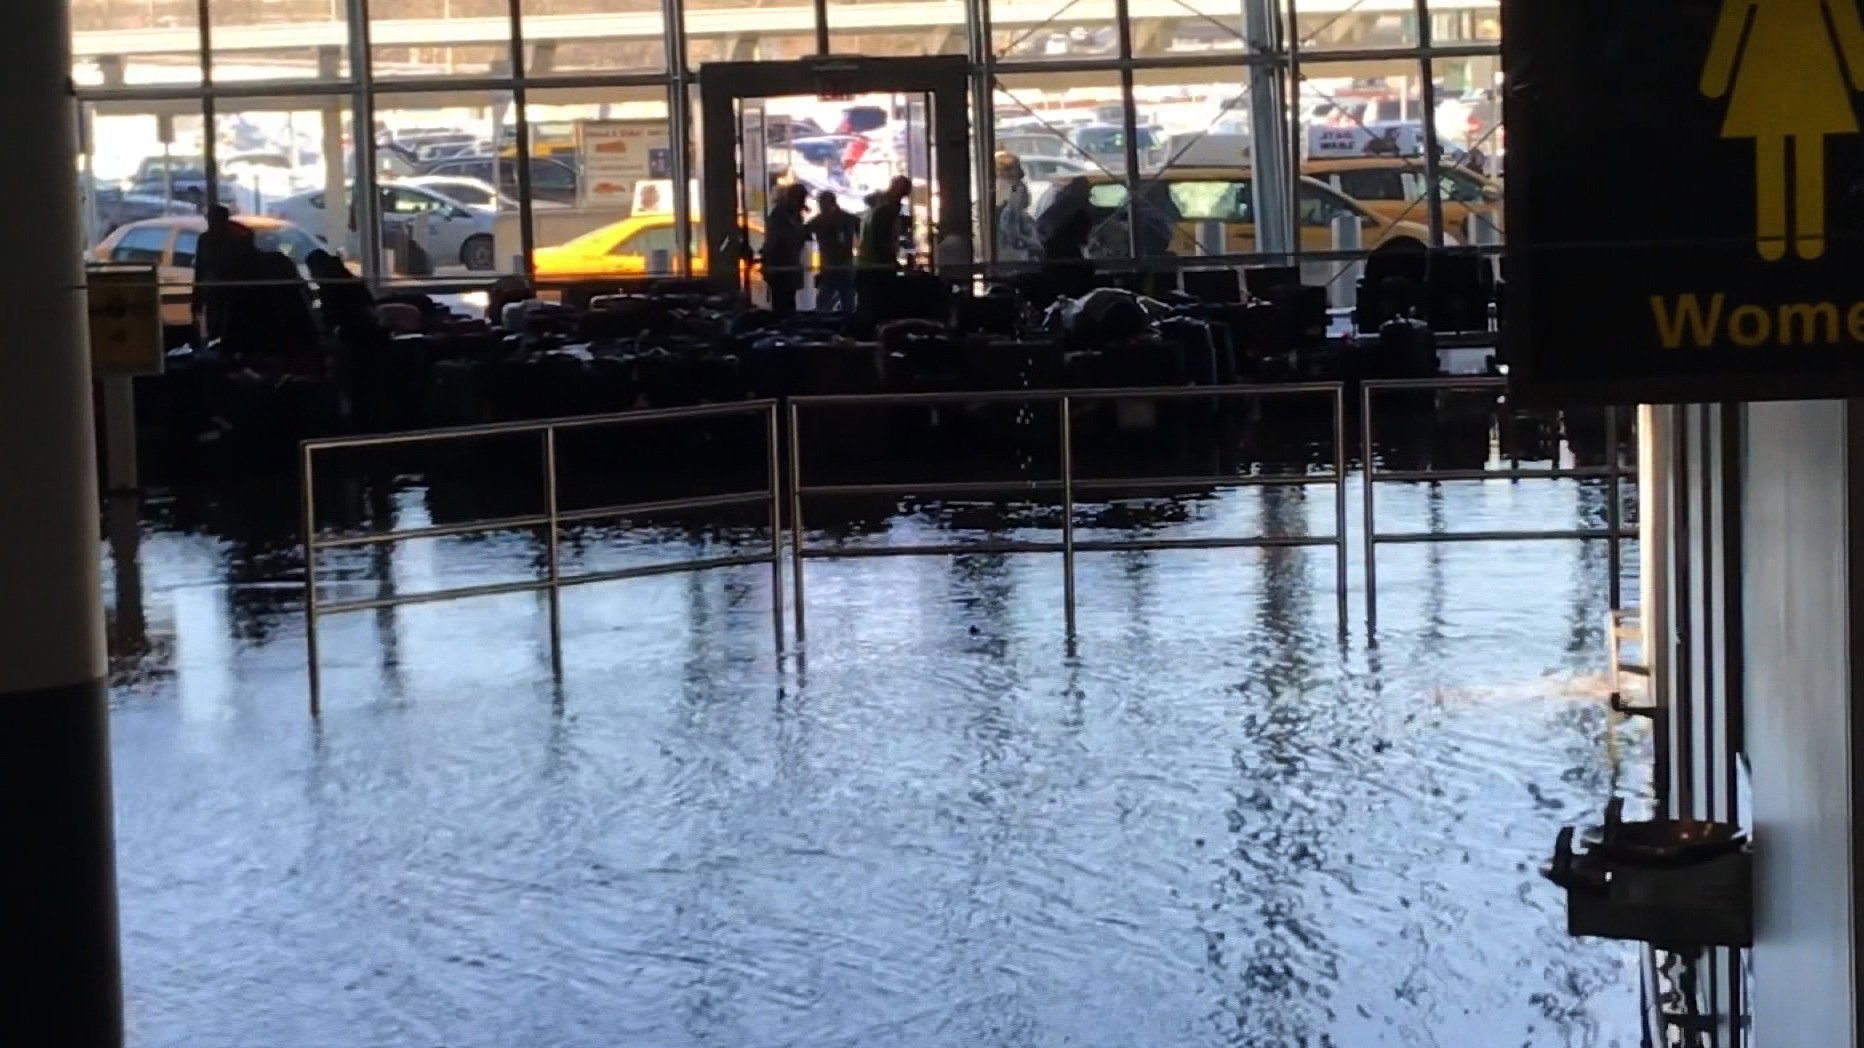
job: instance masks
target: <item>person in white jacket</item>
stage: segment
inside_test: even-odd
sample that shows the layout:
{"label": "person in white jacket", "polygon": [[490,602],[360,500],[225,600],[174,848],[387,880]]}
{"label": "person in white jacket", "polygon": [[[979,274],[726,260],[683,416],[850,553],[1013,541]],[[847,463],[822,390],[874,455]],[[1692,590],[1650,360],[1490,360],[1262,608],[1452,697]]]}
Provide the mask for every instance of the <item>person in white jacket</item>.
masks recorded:
{"label": "person in white jacket", "polygon": [[1042,255],[1036,223],[1031,211],[1033,201],[1020,161],[1011,153],[999,153],[996,160],[997,182],[999,205],[996,224],[996,259],[1005,262],[1023,262],[1040,260]]}

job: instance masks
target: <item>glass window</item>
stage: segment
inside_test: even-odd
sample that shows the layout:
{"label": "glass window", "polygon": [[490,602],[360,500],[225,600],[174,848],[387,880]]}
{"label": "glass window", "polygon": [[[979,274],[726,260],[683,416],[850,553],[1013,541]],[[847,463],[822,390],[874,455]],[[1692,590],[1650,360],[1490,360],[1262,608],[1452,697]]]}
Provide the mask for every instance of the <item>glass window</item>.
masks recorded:
{"label": "glass window", "polygon": [[1117,59],[1121,51],[1114,5],[1083,5],[1077,0],[1039,0],[1034,3],[994,5],[992,13],[992,45],[998,59],[1012,61],[1077,61],[1085,59]]}
{"label": "glass window", "polygon": [[964,7],[939,0],[894,0],[887,4],[832,3],[827,6],[830,51],[839,54],[858,54],[873,57],[967,53],[968,39]]}
{"label": "glass window", "polygon": [[349,30],[345,4],[302,0],[214,0],[203,6],[210,14],[214,81],[221,83],[235,81],[318,80],[334,82],[349,79]]}
{"label": "glass window", "polygon": [[111,253],[111,262],[148,265],[164,265],[172,227],[167,225],[154,225],[135,228],[127,231]]}
{"label": "glass window", "polygon": [[1485,187],[1483,182],[1469,172],[1458,170],[1440,172],[1440,181],[1441,191],[1445,200],[1465,204],[1482,203],[1485,199]]}
{"label": "glass window", "polygon": [[1368,4],[1361,0],[1292,0],[1294,15],[1294,35],[1302,52],[1412,48],[1420,44],[1415,10],[1412,5]]}
{"label": "glass window", "polygon": [[449,205],[439,197],[404,186],[397,186],[383,190],[386,210],[394,214],[411,215],[426,214],[447,209]]}
{"label": "glass window", "polygon": [[1502,79],[1496,56],[1477,56],[1433,60],[1433,77],[1438,95],[1435,113],[1437,133],[1444,151],[1440,166],[1441,205],[1445,236],[1456,241],[1495,244],[1505,240],[1502,219],[1502,177],[1507,151],[1501,104]]}
{"label": "glass window", "polygon": [[708,62],[737,61],[772,61],[804,58],[816,53],[815,8],[813,0],[764,0],[751,8],[761,28],[746,28],[746,0],[685,0],[684,7],[689,67],[696,69]]}
{"label": "glass window", "polygon": [[[611,255],[646,257],[657,251],[673,252],[677,250],[675,229],[672,223],[654,225],[641,229],[619,241],[611,251]],[[703,235],[695,226],[692,235],[695,241],[702,239]]]}
{"label": "glass window", "polygon": [[172,265],[179,267],[193,267],[201,234],[191,228],[177,232],[172,253]]}
{"label": "glass window", "polygon": [[[1004,74],[997,78],[989,113],[996,176],[980,195],[980,213],[991,215],[987,239],[995,261],[1018,263],[1040,258],[1043,239],[1055,233],[1056,217],[1043,218],[1062,187],[1077,177],[1098,183],[1102,201],[1125,201],[1125,149],[1093,154],[1084,149],[1076,133],[1082,127],[1124,123],[1125,100],[1117,72],[1109,71]],[[1092,207],[1098,222],[1109,220],[1120,203]]]}
{"label": "glass window", "polygon": [[200,83],[199,0],[71,0],[73,79],[80,88],[159,84],[167,85]]}
{"label": "glass window", "polygon": [[511,25],[509,0],[369,0],[372,74],[378,79],[413,79],[460,75],[508,75],[512,69],[510,58]]}
{"label": "glass window", "polygon": [[1337,188],[1347,196],[1360,201],[1405,201],[1414,197],[1406,189],[1406,167],[1394,164],[1388,167],[1349,167],[1334,172],[1332,179]]}
{"label": "glass window", "polygon": [[[494,149],[494,143],[514,138],[518,116],[509,95],[500,91],[405,90],[379,97],[374,122],[378,146],[414,175],[465,175],[515,186],[516,142]],[[465,278],[483,278],[507,270],[521,251],[516,214],[459,207],[442,194],[413,185],[396,185],[402,169],[384,164],[379,176],[381,217],[379,228],[386,260],[392,251],[393,273],[403,277],[455,281]],[[477,154],[470,156],[438,156],[434,151],[470,141]],[[317,222],[285,215],[301,228],[317,231]],[[435,160],[419,161],[422,148]]]}
{"label": "glass window", "polygon": [[[131,223],[159,217],[197,215],[206,195],[206,181],[202,170],[205,127],[197,102],[152,103],[150,112],[134,113],[115,108],[101,112],[89,105],[84,111],[86,152],[77,159],[80,213],[87,246],[102,242],[112,231]],[[234,208],[239,203],[224,191],[220,202]]]}
{"label": "glass window", "polygon": [[1173,181],[1168,183],[1170,195],[1179,217],[1189,220],[1215,221],[1248,223],[1253,221],[1251,181]]}
{"label": "glass window", "polygon": [[1297,192],[1299,222],[1304,226],[1329,227],[1336,218],[1347,215],[1360,215],[1359,211],[1346,199],[1310,179],[1304,179]]}
{"label": "glass window", "polygon": [[527,51],[525,63],[527,79],[540,79],[564,74],[661,72],[667,68],[662,0],[522,0],[522,29]]}
{"label": "glass window", "polygon": [[[238,200],[233,209],[241,215],[264,215],[285,219],[310,234],[324,237],[335,249],[358,255],[348,198],[355,180],[349,98],[333,95],[326,98],[227,98],[219,101],[216,128],[218,170],[226,192]],[[332,213],[327,197],[337,197],[337,209]]]}

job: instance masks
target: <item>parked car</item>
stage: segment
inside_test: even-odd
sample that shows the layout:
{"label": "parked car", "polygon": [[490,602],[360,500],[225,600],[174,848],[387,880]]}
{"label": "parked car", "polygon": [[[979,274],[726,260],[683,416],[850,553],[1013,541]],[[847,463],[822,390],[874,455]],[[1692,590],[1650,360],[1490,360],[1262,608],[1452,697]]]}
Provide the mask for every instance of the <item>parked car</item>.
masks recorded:
{"label": "parked car", "polygon": [[[1427,221],[1429,206],[1427,199],[1428,173],[1422,157],[1370,157],[1311,160],[1303,164],[1303,173],[1320,180],[1379,215],[1391,220]],[[1480,215],[1500,229],[1502,225],[1502,185],[1447,160],[1438,167],[1444,225],[1449,232],[1459,235],[1468,228],[1470,215]]]}
{"label": "parked car", "polygon": [[[1257,250],[1252,176],[1247,169],[1174,167],[1142,181],[1139,202],[1142,215],[1172,229],[1169,245],[1160,244],[1150,252],[1188,257],[1205,254],[1251,254]],[[1297,230],[1303,251],[1327,251],[1333,248],[1332,227],[1337,217],[1356,215],[1362,224],[1362,246],[1369,250],[1426,250],[1430,230],[1420,222],[1388,220],[1315,178],[1302,177],[1298,191]],[[1126,210],[1128,195],[1123,176],[1103,172],[1090,176],[1089,210],[1098,228],[1119,219]],[[1062,187],[1055,185],[1033,209],[1039,215],[1053,204]],[[1220,245],[1207,241],[1213,226],[1221,239]]]}
{"label": "parked car", "polygon": [[142,194],[128,193],[114,186],[98,186],[93,189],[91,205],[95,221],[94,234],[99,242],[124,225],[152,218],[193,216],[199,214],[199,209],[187,202]]}
{"label": "parked car", "polygon": [[[518,165],[510,158],[481,154],[440,160],[422,167],[418,174],[433,176],[466,177],[497,184],[505,194],[515,197],[519,195]],[[574,165],[555,157],[532,157],[529,162],[532,199],[574,206],[578,201],[579,177]]]}
{"label": "parked car", "polygon": [[[161,288],[163,323],[170,326],[186,326],[191,322],[190,301],[198,242],[208,227],[204,216],[194,215],[148,219],[127,224],[103,240],[91,253],[93,261],[157,266]],[[302,269],[310,252],[327,247],[321,240],[291,222],[272,217],[252,216],[235,220],[252,230],[260,250],[281,252]]]}
{"label": "parked car", "polygon": [[[648,275],[653,252],[665,251],[670,259],[677,250],[674,216],[670,214],[633,215],[557,245],[539,247],[533,250],[533,267],[536,278],[541,281],[613,277],[636,277]],[[708,252],[702,225],[696,221],[691,226],[690,242],[693,255],[693,274],[704,275]]]}
{"label": "parked car", "polygon": [[[1091,124],[1074,129],[1069,140],[1076,151],[1089,161],[1110,172],[1124,172],[1127,163],[1126,134],[1123,125]],[[1141,126],[1135,129],[1138,162],[1142,170],[1151,170],[1164,161],[1162,136],[1153,128]]]}
{"label": "parked car", "polygon": [[1066,157],[1037,156],[1019,158],[1026,180],[1031,183],[1046,183],[1066,180],[1078,176],[1094,174],[1098,169],[1087,163]]}
{"label": "parked car", "polygon": [[[496,254],[493,231],[495,216],[491,211],[471,208],[430,189],[399,182],[378,186],[383,222],[426,223],[425,252],[440,265],[451,264],[454,260],[472,271],[488,271],[496,267]],[[270,213],[309,228],[325,228],[326,194],[322,191],[310,191],[278,203]],[[353,234],[356,227],[353,217],[349,223]]]}
{"label": "parked car", "polygon": [[[634,215],[558,245],[536,248],[533,252],[534,273],[539,281],[569,281],[587,279],[640,277],[648,275],[653,253],[664,250],[670,260],[678,257],[674,221],[671,214]],[[692,276],[706,276],[710,251],[702,225],[697,219],[691,225]],[[746,223],[753,251],[761,244],[763,222],[753,218]]]}
{"label": "parked car", "polygon": [[[500,210],[515,211],[519,209],[519,202],[515,196],[501,192],[487,181],[463,176],[421,175],[398,180],[393,184],[413,186],[430,190],[477,210],[496,212]],[[533,202],[533,209],[554,209],[565,206],[554,202],[540,200]]]}

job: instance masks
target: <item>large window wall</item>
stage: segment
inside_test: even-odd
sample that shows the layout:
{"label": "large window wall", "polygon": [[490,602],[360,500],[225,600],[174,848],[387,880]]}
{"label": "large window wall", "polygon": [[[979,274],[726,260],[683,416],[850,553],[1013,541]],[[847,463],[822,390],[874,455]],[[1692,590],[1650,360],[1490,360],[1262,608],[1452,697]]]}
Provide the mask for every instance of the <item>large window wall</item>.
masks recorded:
{"label": "large window wall", "polygon": [[[355,0],[72,0],[74,76],[85,109],[90,242],[102,240],[126,194],[151,211],[200,205],[209,176],[237,209],[283,215],[356,258],[371,277],[471,282],[533,269],[536,249],[555,247],[589,222],[622,218],[644,207],[694,218],[696,88],[709,61],[796,60],[822,51],[869,56],[963,54],[972,59],[978,253],[987,264],[1008,264],[1018,253],[999,241],[1006,208],[1026,208],[1038,222],[1047,198],[1076,177],[1088,179],[1101,223],[1096,251],[1167,267],[1251,258],[1324,264],[1335,249],[1395,242],[1499,244],[1505,132],[1500,120],[1497,0]],[[586,121],[662,126],[650,180],[592,194],[574,141]],[[402,183],[445,192],[448,178],[460,194],[479,193],[462,215],[443,211]],[[1009,153],[1025,161],[1026,186],[995,178],[994,156]],[[704,246],[676,236],[675,270],[691,268]],[[820,134],[863,133],[884,142],[886,129],[820,126]],[[353,202],[371,192],[383,213],[358,215]],[[782,138],[811,132],[769,121],[766,133]],[[766,159],[797,151],[774,137]],[[1343,228],[1343,215],[1359,216],[1357,236]]]}

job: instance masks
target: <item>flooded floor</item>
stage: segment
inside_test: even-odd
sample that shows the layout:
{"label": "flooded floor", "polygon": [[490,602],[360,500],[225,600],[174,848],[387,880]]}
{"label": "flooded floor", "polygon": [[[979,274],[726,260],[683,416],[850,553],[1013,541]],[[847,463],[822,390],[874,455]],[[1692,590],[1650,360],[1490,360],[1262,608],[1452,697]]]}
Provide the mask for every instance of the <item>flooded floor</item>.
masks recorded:
{"label": "flooded floor", "polygon": [[[1249,1047],[1637,1045],[1634,955],[1624,946],[1567,939],[1558,892],[1536,874],[1561,824],[1588,820],[1614,789],[1641,796],[1648,744],[1634,727],[1607,746],[1601,629],[1608,602],[1603,542],[1390,546],[1379,551],[1379,645],[1367,646],[1356,538],[1350,632],[1339,635],[1332,548],[1085,554],[1079,559],[1079,644],[1064,643],[1058,555],[979,555],[810,562],[806,657],[775,653],[767,566],[592,585],[563,595],[563,675],[553,682],[545,598],[524,594],[341,616],[323,623],[324,714],[309,719],[293,491],[199,490],[149,500],[139,536],[106,544],[118,584],[113,728],[126,991],[135,1046],[712,1046],[1242,1046]],[[1392,530],[1600,527],[1603,486],[1545,481],[1381,490],[1380,526]],[[329,596],[372,596],[381,576],[401,592],[529,577],[542,554],[535,535],[418,540],[329,558]],[[1079,538],[1330,533],[1333,490],[1244,489],[1118,516],[1085,508]],[[714,554],[755,532],[589,529],[564,545],[577,570]],[[929,504],[905,508],[859,538],[867,545],[1056,535],[1041,519]],[[411,478],[390,499],[397,527],[428,522],[427,490]]]}

